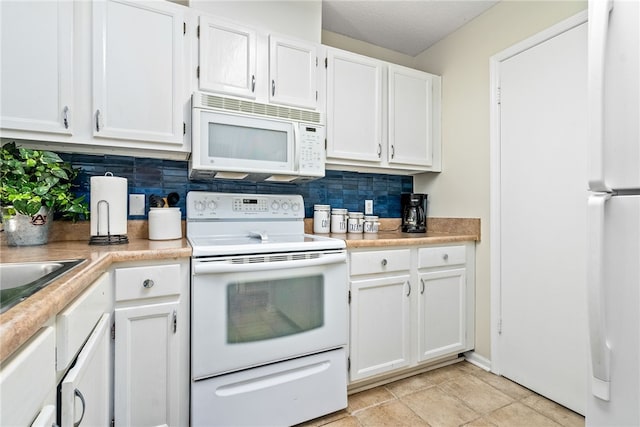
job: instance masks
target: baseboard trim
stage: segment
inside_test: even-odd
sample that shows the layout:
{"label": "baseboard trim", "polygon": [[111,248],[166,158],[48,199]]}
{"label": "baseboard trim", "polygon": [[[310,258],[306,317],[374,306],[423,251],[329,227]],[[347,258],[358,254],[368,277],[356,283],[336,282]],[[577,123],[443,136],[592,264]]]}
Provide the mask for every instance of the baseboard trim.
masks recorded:
{"label": "baseboard trim", "polygon": [[470,363],[486,371],[491,371],[491,361],[488,359],[480,355],[474,351],[471,351],[464,353],[465,359]]}

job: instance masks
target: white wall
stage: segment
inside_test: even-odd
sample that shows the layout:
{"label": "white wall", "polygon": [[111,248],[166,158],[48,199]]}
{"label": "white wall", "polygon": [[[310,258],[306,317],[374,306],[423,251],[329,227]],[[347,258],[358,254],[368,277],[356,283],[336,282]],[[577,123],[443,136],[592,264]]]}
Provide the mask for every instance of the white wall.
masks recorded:
{"label": "white wall", "polygon": [[190,7],[242,24],[261,29],[266,29],[296,38],[321,43],[321,28],[322,8],[320,0],[289,1],[270,1],[249,0],[245,1],[219,0],[189,0]]}
{"label": "white wall", "polygon": [[477,246],[476,271],[476,353],[490,360],[490,240],[489,229],[490,207],[489,74],[489,57],[528,37],[586,8],[586,1],[534,1],[510,0],[501,2],[416,57],[415,67],[442,76],[442,110],[443,172],[439,174],[420,174],[414,180],[414,191],[429,193],[429,215],[440,217],[480,217],[482,222],[481,241]]}

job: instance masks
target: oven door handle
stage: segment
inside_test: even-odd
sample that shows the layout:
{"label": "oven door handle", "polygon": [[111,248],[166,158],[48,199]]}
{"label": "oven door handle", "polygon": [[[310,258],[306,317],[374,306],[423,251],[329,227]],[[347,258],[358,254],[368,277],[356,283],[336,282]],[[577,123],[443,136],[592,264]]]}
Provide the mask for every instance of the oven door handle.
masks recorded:
{"label": "oven door handle", "polygon": [[235,264],[223,262],[210,262],[202,261],[194,262],[193,267],[193,275],[217,273],[228,273],[249,272],[286,269],[293,268],[300,268],[340,263],[346,262],[346,253],[337,253],[335,254],[324,254],[318,258],[284,261],[278,261],[258,263]]}

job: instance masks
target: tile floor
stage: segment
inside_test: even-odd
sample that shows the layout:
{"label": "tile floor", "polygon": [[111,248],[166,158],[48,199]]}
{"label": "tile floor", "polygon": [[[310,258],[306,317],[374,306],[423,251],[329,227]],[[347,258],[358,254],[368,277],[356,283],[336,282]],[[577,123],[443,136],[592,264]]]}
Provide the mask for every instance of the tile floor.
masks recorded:
{"label": "tile floor", "polygon": [[485,371],[467,362],[462,362],[358,393],[349,396],[347,409],[299,425],[306,427],[324,426],[331,427],[406,426],[440,426],[499,427],[530,426],[534,427],[553,426],[584,427],[584,417],[540,396],[533,392],[513,382]]}

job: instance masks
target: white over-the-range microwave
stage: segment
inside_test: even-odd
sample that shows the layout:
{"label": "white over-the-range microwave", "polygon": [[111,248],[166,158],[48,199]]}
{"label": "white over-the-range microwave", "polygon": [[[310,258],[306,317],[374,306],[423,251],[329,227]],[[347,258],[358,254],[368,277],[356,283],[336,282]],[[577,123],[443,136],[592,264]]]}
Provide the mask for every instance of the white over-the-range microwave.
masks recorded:
{"label": "white over-the-range microwave", "polygon": [[192,152],[189,163],[189,178],[194,179],[234,179],[254,181],[287,182],[304,182],[323,177],[325,173],[325,131],[321,114],[317,112],[235,99],[195,91],[192,97]]}

